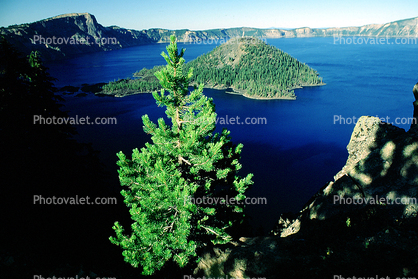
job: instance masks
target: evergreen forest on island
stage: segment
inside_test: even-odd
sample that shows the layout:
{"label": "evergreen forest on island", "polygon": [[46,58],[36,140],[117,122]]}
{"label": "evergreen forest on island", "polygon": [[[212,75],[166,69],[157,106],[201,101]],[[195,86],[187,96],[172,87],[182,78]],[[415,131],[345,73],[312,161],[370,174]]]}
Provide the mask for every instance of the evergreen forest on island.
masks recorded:
{"label": "evergreen forest on island", "polygon": [[[193,75],[191,79],[191,85],[197,85],[202,84],[206,87],[218,89],[229,89],[250,98],[269,98],[296,99],[294,89],[310,86],[324,85],[317,71],[277,48],[269,45],[258,38],[246,37],[231,39],[213,50],[185,64],[185,72],[193,67]],[[154,74],[164,66],[156,66],[150,70],[145,68],[133,74],[134,78],[129,78],[111,82],[103,86],[101,94],[108,94],[120,97],[127,95],[139,93],[146,93],[161,89],[160,83]]]}

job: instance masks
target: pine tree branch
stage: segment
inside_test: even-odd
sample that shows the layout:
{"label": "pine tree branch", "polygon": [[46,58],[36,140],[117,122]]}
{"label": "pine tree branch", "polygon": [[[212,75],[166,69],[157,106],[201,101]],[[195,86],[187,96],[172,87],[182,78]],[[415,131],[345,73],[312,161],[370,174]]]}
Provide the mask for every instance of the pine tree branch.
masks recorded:
{"label": "pine tree branch", "polygon": [[179,159],[189,165],[192,165],[190,162],[180,155],[179,154]]}
{"label": "pine tree branch", "polygon": [[229,235],[225,237],[226,236],[223,236],[211,229],[202,225],[200,225],[201,227],[210,232],[216,235],[217,236],[221,237],[224,240],[228,240],[228,241],[232,238]]}
{"label": "pine tree branch", "polygon": [[173,223],[172,221],[171,225],[164,227],[163,230],[165,232],[169,231],[170,232],[171,232],[173,228],[176,221],[175,217],[176,219],[177,215],[180,212],[176,209],[178,208],[170,207],[169,209],[173,208],[176,211],[174,216],[173,219],[174,217]]}

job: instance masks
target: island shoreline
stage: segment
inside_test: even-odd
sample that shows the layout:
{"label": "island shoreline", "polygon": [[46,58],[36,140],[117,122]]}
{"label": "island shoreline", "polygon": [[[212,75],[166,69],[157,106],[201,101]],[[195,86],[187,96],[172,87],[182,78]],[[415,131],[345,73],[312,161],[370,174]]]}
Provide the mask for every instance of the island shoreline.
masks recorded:
{"label": "island shoreline", "polygon": [[[249,99],[258,100],[295,100],[297,99],[296,95],[295,97],[288,96],[274,97],[272,97],[250,96],[246,94],[246,92],[235,89],[230,87],[226,87],[221,85],[214,85],[212,86],[204,85],[205,90],[206,89],[211,89],[224,91],[224,93],[234,95],[239,95]],[[115,93],[110,93],[96,92],[95,95],[101,95],[101,96],[105,95],[117,97],[122,97],[134,95],[139,94],[152,94],[152,92],[124,92],[122,96],[119,92]],[[312,87],[323,86],[327,84],[325,83],[320,83],[322,84],[305,85],[298,87],[291,88],[290,90],[302,89],[306,87]],[[232,91],[228,91],[228,89],[232,89]]]}

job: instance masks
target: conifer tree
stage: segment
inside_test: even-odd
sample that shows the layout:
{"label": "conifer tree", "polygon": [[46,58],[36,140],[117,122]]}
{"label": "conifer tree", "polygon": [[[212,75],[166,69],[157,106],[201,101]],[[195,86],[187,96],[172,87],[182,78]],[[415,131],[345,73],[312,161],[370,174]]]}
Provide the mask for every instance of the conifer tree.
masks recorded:
{"label": "conifer tree", "polygon": [[175,36],[171,36],[171,42],[167,49],[168,54],[161,53],[168,65],[156,74],[163,89],[152,94],[157,104],[166,107],[166,116],[172,121],[169,126],[163,118],[158,119],[158,124],[153,123],[146,114],[142,118],[145,132],[152,135],[152,143],[148,143],[141,150],[133,149],[132,159],[128,159],[121,151],[118,155],[119,176],[121,184],[125,189],[121,191],[133,221],[130,235],[125,235],[123,228],[117,221],[113,227],[117,237],[110,237],[110,241],[122,248],[125,260],[135,267],[142,266],[144,274],[149,275],[162,268],[167,261],[176,261],[180,267],[184,267],[191,259],[196,257],[199,249],[207,245],[225,243],[231,240],[231,229],[243,220],[245,192],[252,183],[250,174],[243,178],[237,174],[241,167],[239,160],[243,144],[233,145],[228,131],[224,129],[221,133],[215,133],[215,123],[216,115],[213,100],[203,95],[203,84],[189,93],[189,82],[194,69],[184,72],[184,49],[178,51]]}

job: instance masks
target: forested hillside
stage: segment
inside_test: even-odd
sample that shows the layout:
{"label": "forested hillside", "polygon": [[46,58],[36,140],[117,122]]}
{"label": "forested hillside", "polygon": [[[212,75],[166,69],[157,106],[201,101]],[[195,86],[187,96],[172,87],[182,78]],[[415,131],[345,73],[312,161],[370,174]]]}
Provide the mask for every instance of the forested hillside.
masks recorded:
{"label": "forested hillside", "polygon": [[199,84],[203,83],[208,86],[213,87],[219,86],[226,88],[231,88],[235,91],[241,92],[248,97],[260,97],[275,98],[279,97],[288,98],[295,98],[293,89],[307,86],[322,85],[322,80],[316,71],[292,57],[288,54],[255,38],[239,38],[229,40],[228,42],[216,48],[209,53],[201,56],[191,62],[187,63],[187,67],[194,67],[194,81]]}

